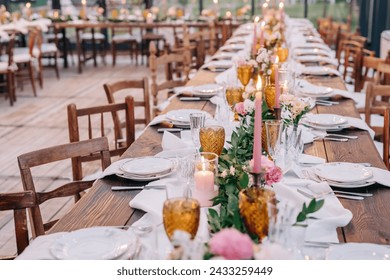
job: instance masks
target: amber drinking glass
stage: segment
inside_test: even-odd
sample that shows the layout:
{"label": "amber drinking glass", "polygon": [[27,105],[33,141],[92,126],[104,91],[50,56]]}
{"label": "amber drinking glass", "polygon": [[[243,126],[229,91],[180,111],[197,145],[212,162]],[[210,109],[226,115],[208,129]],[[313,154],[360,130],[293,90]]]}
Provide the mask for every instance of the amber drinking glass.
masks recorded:
{"label": "amber drinking glass", "polygon": [[[244,91],[244,88],[236,86],[227,86],[225,94],[226,102],[233,112],[235,104],[245,101],[244,100],[242,95]],[[233,119],[238,120],[238,115],[236,112]]]}
{"label": "amber drinking glass", "polygon": [[214,126],[209,126],[201,128],[200,131],[200,141],[201,147],[203,152],[209,152],[217,154],[219,156],[222,152],[224,146],[225,140],[225,131],[223,127],[222,126],[212,125]]}
{"label": "amber drinking glass", "polygon": [[257,236],[260,242],[264,237],[268,236],[269,217],[268,216],[268,203],[272,203],[276,204],[275,193],[271,190],[263,188],[257,187],[250,187],[243,190],[239,193],[239,208],[240,214],[244,222],[246,229],[251,233]]}
{"label": "amber drinking glass", "polygon": [[248,84],[252,76],[253,70],[253,66],[251,65],[244,65],[242,66],[238,66],[237,69],[237,77],[240,81],[244,87]]}
{"label": "amber drinking glass", "polygon": [[178,230],[184,231],[189,233],[192,239],[194,238],[197,232],[199,224],[200,214],[200,207],[199,202],[195,199],[188,197],[185,190],[179,186],[175,185],[176,186],[167,186],[166,191],[167,198],[163,206],[163,222],[166,234],[171,241],[175,231]]}
{"label": "amber drinking glass", "polygon": [[283,47],[278,47],[276,52],[278,57],[279,57],[279,62],[282,63],[286,62],[288,57],[288,50],[287,48],[282,46]]}

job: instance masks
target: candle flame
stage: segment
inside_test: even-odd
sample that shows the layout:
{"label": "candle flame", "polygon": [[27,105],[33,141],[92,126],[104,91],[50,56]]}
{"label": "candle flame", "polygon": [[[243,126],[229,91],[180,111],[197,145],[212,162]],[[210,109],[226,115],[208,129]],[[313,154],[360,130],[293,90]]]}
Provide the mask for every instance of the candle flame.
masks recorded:
{"label": "candle flame", "polygon": [[259,15],[258,17],[257,15],[254,20],[254,23],[258,23],[260,19]]}
{"label": "candle flame", "polygon": [[83,6],[84,5],[85,7],[86,3],[86,0],[82,0],[81,2]]}
{"label": "candle flame", "polygon": [[214,5],[215,4],[218,4],[218,0],[213,0]]}
{"label": "candle flame", "polygon": [[279,5],[279,9],[283,9],[284,7],[284,2],[280,2]]}
{"label": "candle flame", "polygon": [[268,3],[264,3],[263,6],[263,8],[267,8],[268,7]]}
{"label": "candle flame", "polygon": [[27,2],[25,6],[27,7],[25,8],[30,8],[31,7],[31,3],[29,2],[28,3]]}
{"label": "candle flame", "polygon": [[262,89],[262,79],[260,75],[258,75],[257,84],[256,82],[256,87],[257,91],[261,91]]}
{"label": "candle flame", "polygon": [[266,22],[265,24],[265,21],[262,21],[261,24],[261,29],[263,30],[265,26]]}
{"label": "candle flame", "polygon": [[204,157],[205,156],[201,156],[202,168],[203,171],[207,170],[206,169],[206,165]]}
{"label": "candle flame", "polygon": [[278,64],[279,63],[279,59],[278,55],[276,55],[275,62],[275,64]]}

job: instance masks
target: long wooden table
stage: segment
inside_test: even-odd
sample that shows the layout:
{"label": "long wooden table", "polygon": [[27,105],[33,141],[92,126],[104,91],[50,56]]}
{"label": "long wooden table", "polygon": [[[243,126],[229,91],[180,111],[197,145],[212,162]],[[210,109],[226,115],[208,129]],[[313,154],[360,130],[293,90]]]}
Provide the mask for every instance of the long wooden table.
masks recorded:
{"label": "long wooden table", "polygon": [[[130,225],[144,214],[143,212],[129,207],[129,202],[140,191],[111,191],[110,186],[115,185],[126,184],[126,181],[115,176],[111,176],[98,181],[86,195],[51,229],[50,233],[65,231],[71,231],[87,227],[98,226],[117,226]],[[346,226],[338,230],[339,240],[343,242],[366,242],[382,244],[390,244],[390,189],[379,185],[374,185],[363,189],[375,195],[360,201],[356,201],[340,199],[342,205],[353,213],[352,221]],[[367,131],[354,129],[343,130],[346,135],[358,135],[359,139],[346,142],[316,141],[305,146],[305,153],[322,157],[329,162],[367,162],[376,167],[386,169]],[[156,127],[149,127],[129,148],[122,157],[134,157],[154,155],[162,150],[161,146],[162,134],[158,133]],[[318,113],[334,113],[354,117],[360,117],[351,99],[340,99],[340,104],[329,107],[325,106],[316,106],[313,110]],[[181,108],[191,108],[200,109],[213,114],[215,109],[214,105],[207,101],[191,102],[180,102],[179,99],[174,99],[166,110]],[[341,78],[313,78],[309,80],[316,84],[342,89],[346,88]],[[214,82],[215,74],[202,70],[187,84],[196,85]]]}

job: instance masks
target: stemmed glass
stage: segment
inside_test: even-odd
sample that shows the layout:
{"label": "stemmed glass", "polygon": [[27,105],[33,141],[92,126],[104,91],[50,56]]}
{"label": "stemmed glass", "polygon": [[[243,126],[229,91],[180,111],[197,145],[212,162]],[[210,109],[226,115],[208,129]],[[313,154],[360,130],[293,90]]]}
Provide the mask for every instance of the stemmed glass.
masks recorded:
{"label": "stemmed glass", "polygon": [[252,76],[253,71],[254,69],[252,65],[242,65],[237,67],[237,77],[245,88],[248,84]]}
{"label": "stemmed glass", "polygon": [[194,144],[196,149],[199,150],[200,146],[199,133],[201,128],[204,127],[205,121],[205,114],[203,113],[191,113],[190,116],[190,124],[192,140]]}

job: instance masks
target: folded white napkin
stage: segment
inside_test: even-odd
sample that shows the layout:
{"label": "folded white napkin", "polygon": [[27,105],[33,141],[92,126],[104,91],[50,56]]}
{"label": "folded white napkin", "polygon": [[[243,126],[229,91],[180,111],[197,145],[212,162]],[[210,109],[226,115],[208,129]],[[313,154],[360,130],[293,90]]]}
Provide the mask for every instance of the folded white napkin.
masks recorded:
{"label": "folded white napkin", "polygon": [[375,132],[369,127],[365,121],[359,118],[348,117],[342,116],[347,119],[349,125],[359,129],[368,131],[372,139],[374,138],[375,134]]}
{"label": "folded white napkin", "polygon": [[375,181],[376,182],[384,186],[389,187],[390,187],[390,172],[387,170],[374,167],[368,167],[368,169],[372,170],[373,174],[373,178]]}
{"label": "folded white napkin", "polygon": [[323,158],[310,155],[306,154],[301,154],[298,159],[299,164],[304,164],[308,165],[321,164],[326,162],[327,161]]}
{"label": "folded white napkin", "polygon": [[164,151],[174,150],[181,149],[185,149],[194,147],[191,138],[190,131],[181,131],[181,134],[182,138],[180,138],[173,134],[167,131],[164,131],[163,137],[161,145]]}
{"label": "folded white napkin", "polygon": [[[338,242],[336,227],[341,227],[347,225],[352,218],[352,213],[343,207],[336,196],[323,196],[325,201],[323,207],[317,212],[312,215],[318,219],[311,219],[307,220],[308,224],[304,237],[306,241],[331,242]],[[330,187],[326,182],[318,183],[307,183],[307,180],[303,180],[300,187],[288,185],[288,179],[286,178],[281,182],[273,185],[278,200],[288,204],[300,210],[304,202],[307,204],[312,200],[297,192],[297,188],[307,188],[305,192],[310,192],[319,193],[331,191]]]}
{"label": "folded white napkin", "polygon": [[230,83],[231,80],[232,82],[235,77],[236,79],[236,71],[235,67],[233,67],[219,74],[215,77],[215,81],[216,83],[221,85],[225,85]]}
{"label": "folded white napkin", "polygon": [[327,45],[320,43],[310,43],[304,42],[300,41],[302,42],[294,42],[292,45],[292,49],[320,49],[324,50],[328,52],[332,51],[331,50]]}

